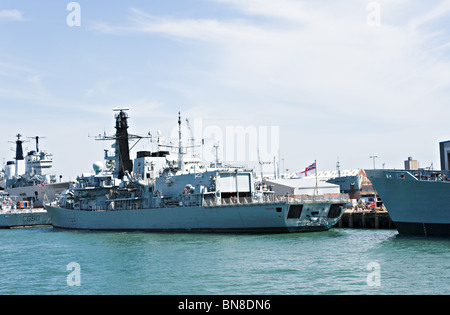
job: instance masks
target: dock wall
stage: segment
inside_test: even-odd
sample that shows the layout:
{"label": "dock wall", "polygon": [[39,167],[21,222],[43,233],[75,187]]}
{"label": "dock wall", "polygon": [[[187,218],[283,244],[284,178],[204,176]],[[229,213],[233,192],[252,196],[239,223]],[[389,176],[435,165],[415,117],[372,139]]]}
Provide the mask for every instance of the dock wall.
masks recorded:
{"label": "dock wall", "polygon": [[359,210],[347,209],[341,219],[335,227],[342,228],[353,228],[376,229],[395,229],[395,226],[387,211],[381,209],[373,210]]}

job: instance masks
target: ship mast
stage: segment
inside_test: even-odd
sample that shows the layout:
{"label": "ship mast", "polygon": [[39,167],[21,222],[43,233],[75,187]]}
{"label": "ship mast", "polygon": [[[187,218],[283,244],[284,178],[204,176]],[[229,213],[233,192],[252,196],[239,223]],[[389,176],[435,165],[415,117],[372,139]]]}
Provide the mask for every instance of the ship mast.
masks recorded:
{"label": "ship mast", "polygon": [[27,137],[30,139],[34,139],[36,144],[36,152],[38,153],[40,152],[39,145],[39,139],[42,139],[46,137],[36,136],[34,137]]}
{"label": "ship mast", "polygon": [[182,139],[181,122],[181,112],[179,112],[178,122],[179,128],[179,132],[178,130],[179,135],[178,152],[178,169],[181,170],[183,165],[183,160],[182,143]]}
{"label": "ship mast", "polygon": [[[178,134],[178,146],[174,145],[166,145],[160,144],[159,137],[158,140],[158,147],[165,147],[174,149],[178,149],[178,158],[177,169],[181,171],[184,165],[184,158],[185,152],[184,154],[183,149],[193,148],[196,147],[195,145],[183,147],[182,136],[182,127],[181,112],[179,112],[178,115],[178,127],[179,125]],[[192,142],[196,142],[195,141],[192,137],[191,140]]]}
{"label": "ship mast", "polygon": [[118,157],[118,178],[123,179],[125,172],[131,173],[133,169],[133,163],[130,158],[129,148],[129,144],[128,139],[129,139],[128,132],[128,115],[124,112],[129,108],[120,108],[114,110],[120,112],[115,116],[116,120],[116,127],[115,125],[116,133],[116,157]]}
{"label": "ship mast", "polygon": [[116,123],[115,128],[117,133],[113,136],[102,136],[96,137],[96,140],[115,140],[115,152],[114,175],[119,179],[123,179],[125,174],[126,173],[131,174],[133,170],[133,163],[130,157],[130,151],[134,146],[130,150],[129,144],[129,140],[134,139],[138,139],[138,141],[144,138],[151,138],[136,135],[132,135],[128,133],[128,116],[125,111],[129,111],[129,108],[122,107],[114,108],[113,109],[114,112],[119,112],[115,115]]}
{"label": "ship mast", "polygon": [[218,156],[219,143],[218,143],[214,145],[215,153],[215,167],[216,169],[219,164],[219,154]]}
{"label": "ship mast", "polygon": [[341,177],[341,173],[340,168],[341,164],[340,166],[339,157],[336,164],[336,166],[338,173],[338,177]]}

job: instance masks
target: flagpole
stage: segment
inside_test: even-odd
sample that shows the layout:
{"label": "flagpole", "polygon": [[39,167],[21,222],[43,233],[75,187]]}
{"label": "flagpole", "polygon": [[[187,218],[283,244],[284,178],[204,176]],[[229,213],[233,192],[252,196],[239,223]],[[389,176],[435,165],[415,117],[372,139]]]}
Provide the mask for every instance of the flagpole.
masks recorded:
{"label": "flagpole", "polygon": [[316,184],[314,192],[315,192],[315,195],[318,195],[318,178],[317,163],[315,159],[315,170]]}

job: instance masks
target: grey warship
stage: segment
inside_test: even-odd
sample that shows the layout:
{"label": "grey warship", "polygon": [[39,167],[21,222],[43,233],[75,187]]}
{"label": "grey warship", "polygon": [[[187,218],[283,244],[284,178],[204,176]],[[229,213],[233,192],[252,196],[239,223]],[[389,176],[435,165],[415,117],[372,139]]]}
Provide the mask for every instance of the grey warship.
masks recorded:
{"label": "grey warship", "polygon": [[450,180],[449,182],[450,174],[448,171],[418,170],[389,170],[381,169],[371,170],[367,169],[366,173],[382,200],[399,233],[399,234],[408,235],[450,237]]}
{"label": "grey warship", "polygon": [[51,224],[50,217],[45,209],[32,207],[30,202],[26,201],[16,202],[14,198],[10,196],[7,192],[0,191],[0,229],[11,229],[29,227],[50,226]]}
{"label": "grey warship", "polygon": [[62,194],[56,202],[45,204],[54,227],[65,229],[129,231],[231,232],[264,233],[326,231],[333,227],[340,219],[344,212],[343,207],[348,201],[348,195],[277,196],[262,183],[258,183],[252,170],[243,167],[216,165],[204,166],[199,161],[184,159],[181,132],[181,117],[178,117],[179,134],[178,145],[178,159],[159,147],[157,152],[144,151],[138,152],[134,163],[130,158],[129,139],[139,137],[128,134],[128,117],[126,108],[118,108],[115,115],[116,123],[116,134],[102,139],[115,140],[114,155],[105,150],[105,164],[97,162],[94,165],[95,174],[79,176],[75,185]]}
{"label": "grey warship", "polygon": [[39,136],[33,137],[36,142],[36,149],[28,152],[24,156],[22,135],[18,134],[15,142],[16,146],[14,161],[7,161],[3,174],[2,188],[5,190],[0,192],[0,228],[6,229],[10,228],[47,226],[51,224],[49,215],[44,208],[44,200],[55,200],[57,196],[69,187],[70,182],[57,182],[57,176],[51,173],[53,162],[50,154],[45,151],[39,149]]}

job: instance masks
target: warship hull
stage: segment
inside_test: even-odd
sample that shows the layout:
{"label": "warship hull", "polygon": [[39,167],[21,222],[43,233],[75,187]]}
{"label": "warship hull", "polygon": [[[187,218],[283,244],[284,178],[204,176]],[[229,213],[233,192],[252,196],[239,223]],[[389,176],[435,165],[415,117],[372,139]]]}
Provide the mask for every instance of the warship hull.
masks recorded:
{"label": "warship hull", "polygon": [[433,236],[450,236],[450,182],[437,180],[419,180],[408,171],[388,170],[365,170],[366,173],[384,204],[399,233],[403,234]]}
{"label": "warship hull", "polygon": [[61,195],[56,201],[45,205],[54,227],[65,229],[111,231],[156,231],[265,233],[325,231],[336,225],[343,213],[343,205],[348,202],[348,196],[339,194],[290,195],[278,196],[262,182],[258,185],[253,171],[242,167],[224,166],[204,167],[197,159],[185,160],[183,151],[180,112],[178,118],[179,139],[177,160],[170,156],[170,152],[160,150],[156,152],[144,151],[138,152],[133,164],[129,157],[128,139],[139,137],[128,134],[128,117],[126,113],[127,108],[116,108],[116,135],[102,137],[98,140],[115,140],[113,157],[105,150],[105,159],[109,167],[104,172],[101,162],[93,164],[95,174],[78,177],[76,184]]}
{"label": "warship hull", "polygon": [[69,188],[70,182],[64,182],[62,183],[57,183],[49,184],[41,186],[37,185],[12,188],[6,188],[5,192],[8,192],[10,196],[14,196],[17,201],[33,201],[33,207],[40,208],[44,208],[44,202],[46,198],[51,201],[55,200],[63,191]]}
{"label": "warship hull", "polygon": [[4,213],[0,213],[0,229],[7,229],[28,227],[49,226],[51,225],[51,221],[48,212],[42,209],[43,210],[23,211],[12,211]]}
{"label": "warship hull", "polygon": [[[266,203],[259,205],[250,205],[207,207],[186,207],[158,208],[134,210],[96,211],[73,210],[52,206],[46,207],[51,217],[52,225],[57,228],[70,229],[93,230],[136,231],[174,231],[197,232],[231,232],[274,233],[324,231],[328,230],[338,222],[343,213],[342,204],[332,206],[318,203],[304,206],[273,203]],[[320,213],[318,217],[312,217],[307,214]],[[334,207],[333,216],[329,210]]]}

